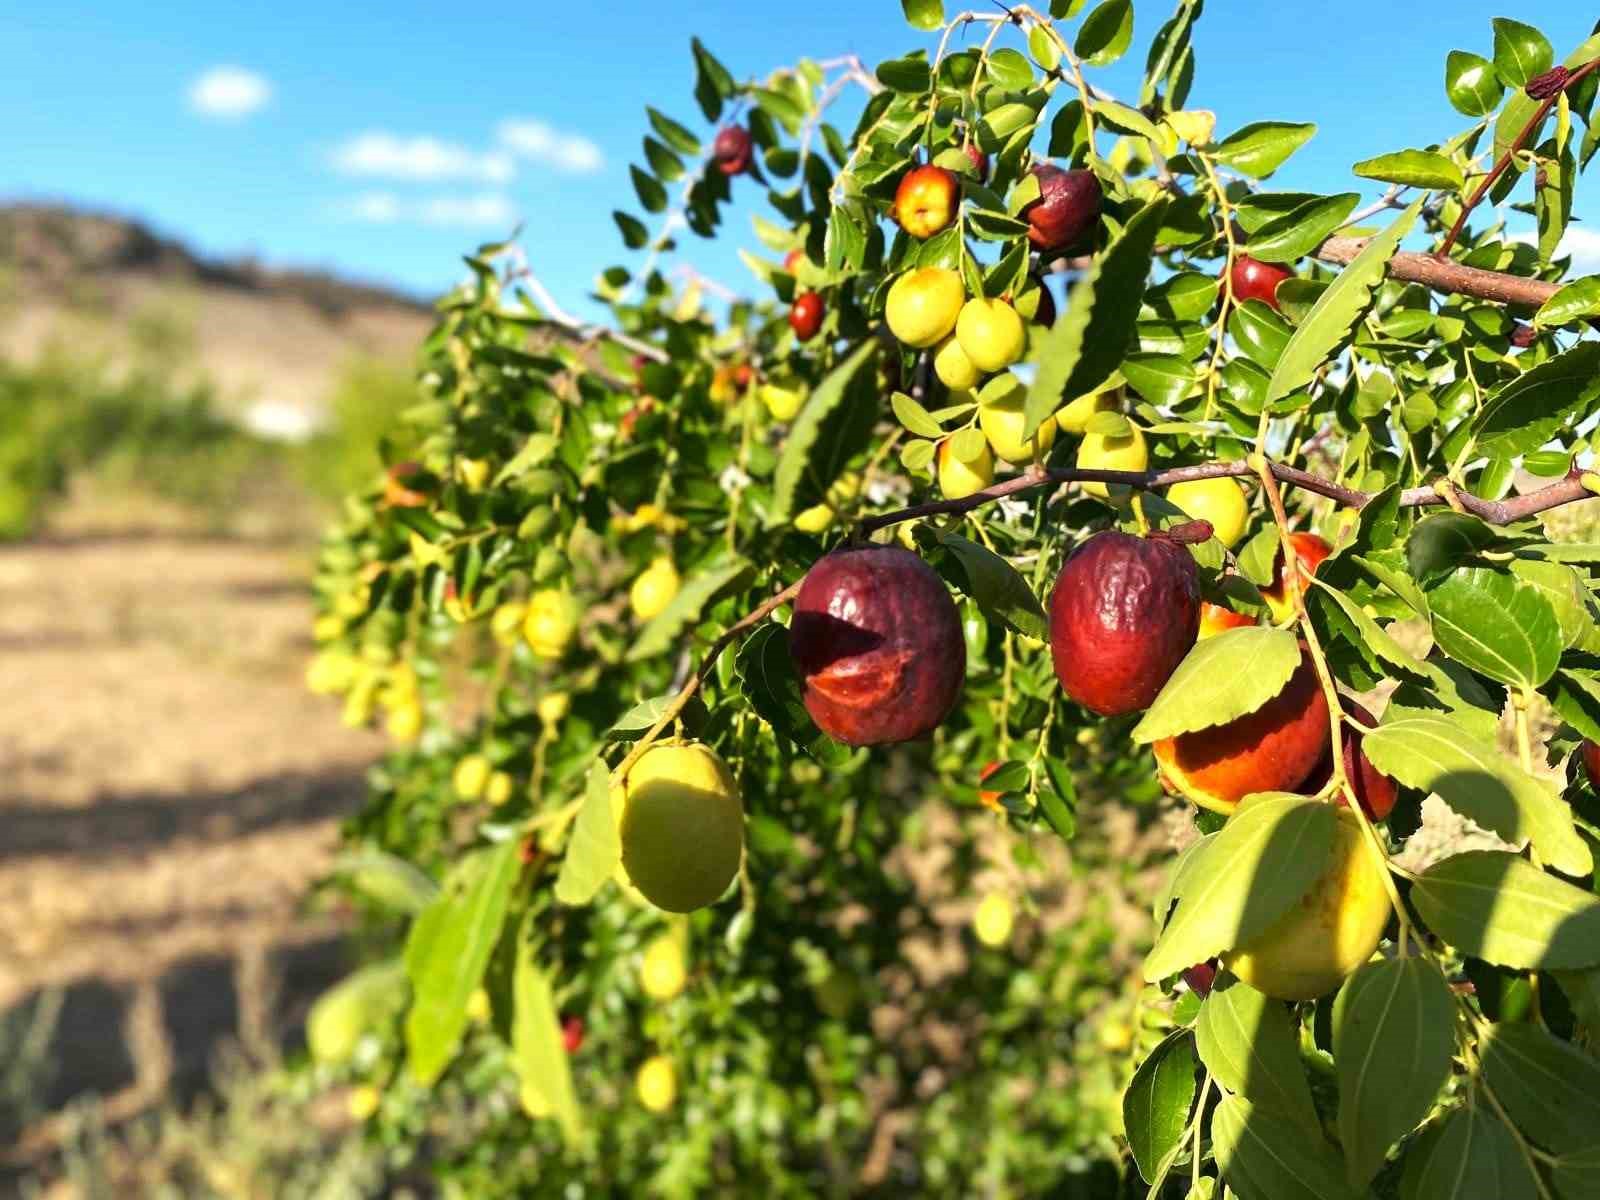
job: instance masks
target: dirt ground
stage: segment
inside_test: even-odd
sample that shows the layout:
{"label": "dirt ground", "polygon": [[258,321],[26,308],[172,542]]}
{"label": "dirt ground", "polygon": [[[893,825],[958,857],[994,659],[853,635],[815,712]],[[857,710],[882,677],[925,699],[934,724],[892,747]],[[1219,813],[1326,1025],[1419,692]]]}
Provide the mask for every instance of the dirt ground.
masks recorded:
{"label": "dirt ground", "polygon": [[[308,562],[304,546],[200,538],[168,520],[75,503],[46,537],[0,550],[0,1015],[15,1032],[41,1013],[55,1014],[38,1078],[25,1106],[35,1116],[92,1091],[107,1097],[113,1117],[203,1082],[212,1056],[224,1042],[275,1044],[340,968],[337,921],[306,909],[307,887],[331,861],[338,820],[360,802],[362,772],[381,747],[376,735],[341,728],[335,707],[306,693],[299,676],[309,650]],[[0,1147],[21,1131],[0,1127]]]}

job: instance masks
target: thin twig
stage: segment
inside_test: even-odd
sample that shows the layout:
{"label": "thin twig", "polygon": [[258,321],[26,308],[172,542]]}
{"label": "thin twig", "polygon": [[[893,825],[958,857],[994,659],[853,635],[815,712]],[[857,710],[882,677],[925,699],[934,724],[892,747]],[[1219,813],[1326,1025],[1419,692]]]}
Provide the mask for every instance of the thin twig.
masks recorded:
{"label": "thin twig", "polygon": [[564,310],[525,262],[512,273],[512,278],[523,284],[532,294],[547,320],[569,331],[584,341],[607,339],[657,363],[667,364],[671,357],[663,349],[600,324],[584,322]]}

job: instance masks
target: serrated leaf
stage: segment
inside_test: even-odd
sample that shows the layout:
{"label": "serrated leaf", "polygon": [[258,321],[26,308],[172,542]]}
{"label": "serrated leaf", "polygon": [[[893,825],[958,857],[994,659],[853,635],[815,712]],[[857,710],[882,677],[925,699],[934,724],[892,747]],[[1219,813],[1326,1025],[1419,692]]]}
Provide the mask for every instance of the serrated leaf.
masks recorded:
{"label": "serrated leaf", "polygon": [[1250,256],[1265,262],[1286,263],[1307,255],[1344,224],[1360,199],[1358,193],[1343,193],[1331,196],[1311,198],[1288,212],[1267,222],[1251,233],[1247,246]]}
{"label": "serrated leaf", "polygon": [[1195,366],[1178,355],[1134,353],[1127,356],[1122,363],[1121,370],[1126,382],[1150,403],[1163,407],[1174,405],[1186,396],[1196,380]]}
{"label": "serrated leaf", "polygon": [[865,254],[867,238],[866,232],[850,213],[843,204],[836,204],[830,212],[824,240],[824,259],[827,270],[835,275],[860,269]]}
{"label": "serrated leaf", "polygon": [[1350,1184],[1364,1188],[1383,1164],[1389,1147],[1417,1126],[1427,1116],[1451,1072],[1455,1010],[1448,984],[1433,960],[1414,957],[1366,963],[1345,981],[1333,1006],[1334,1061],[1339,1081],[1339,1139],[1346,1155]]}
{"label": "serrated leaf", "polygon": [[1539,1189],[1509,1130],[1484,1100],[1479,1099],[1455,1110],[1445,1122],[1438,1136],[1415,1166],[1408,1165],[1406,1179],[1411,1195],[1423,1200],[1537,1200]]}
{"label": "serrated leaf", "polygon": [[1420,196],[1382,233],[1374,237],[1321,295],[1295,331],[1273,371],[1267,390],[1266,403],[1273,403],[1305,387],[1314,377],[1317,370],[1348,337],[1352,326],[1371,305],[1375,289],[1383,280],[1388,262],[1415,221],[1425,196]]}
{"label": "serrated leaf", "polygon": [[696,570],[688,576],[666,608],[644,626],[625,656],[625,661],[636,662],[667,652],[676,646],[685,628],[697,622],[705,606],[720,592],[752,569],[752,564],[742,556],[732,556]]}
{"label": "serrated leaf", "polygon": [[[850,403],[870,404],[873,387],[873,368],[878,350],[877,339],[867,338],[813,390],[786,436],[774,476],[773,498],[768,525],[784,524],[792,518],[797,493],[815,454],[828,455],[830,450],[821,434],[836,426],[830,420],[838,409]],[[815,487],[819,494],[835,477],[825,471],[813,471]]]}
{"label": "serrated leaf", "polygon": [[1014,631],[1041,640],[1048,639],[1048,621],[1038,599],[1022,576],[1004,559],[982,546],[952,533],[937,530],[938,543],[952,553],[960,563],[967,579],[967,592],[985,613]]}
{"label": "serrated leaf", "polygon": [[1228,1096],[1219,1104],[1212,1117],[1212,1143],[1218,1166],[1229,1187],[1244,1200],[1353,1200],[1358,1195],[1345,1181],[1345,1166],[1337,1152],[1320,1138],[1308,1137],[1303,1130],[1279,1114],[1239,1096]]}
{"label": "serrated leaf", "polygon": [[616,820],[610,797],[609,775],[604,763],[597,761],[589,770],[584,798],[568,840],[554,889],[557,900],[563,904],[577,906],[589,903],[613,873],[620,861],[621,849]]}
{"label": "serrated leaf", "polygon": [[1284,689],[1302,660],[1298,640],[1291,630],[1257,625],[1237,628],[1197,642],[1164,686],[1130,736],[1141,744],[1223,724],[1260,708]]}
{"label": "serrated leaf", "polygon": [[1559,880],[1516,855],[1498,851],[1469,851],[1438,862],[1413,885],[1411,899],[1427,927],[1462,952],[1494,964],[1518,970],[1542,969],[1567,970],[1600,964],[1600,897]]}
{"label": "serrated leaf", "polygon": [[1540,590],[1522,583],[1510,574],[1488,566],[1456,569],[1429,590],[1431,624],[1437,646],[1451,658],[1495,680],[1527,689],[1541,685],[1555,672],[1564,645],[1560,623],[1548,598]]}
{"label": "serrated leaf", "polygon": [[1218,955],[1264,931],[1301,897],[1326,868],[1332,852],[1336,817],[1334,806],[1306,797],[1266,792],[1246,799],[1192,865],[1194,883],[1184,887],[1176,909],[1144,964],[1144,979],[1154,983],[1198,962]]}
{"label": "serrated leaf", "polygon": [[1045,419],[1052,416],[1068,395],[1075,397],[1096,391],[1117,369],[1133,337],[1150,269],[1155,240],[1167,204],[1163,199],[1140,210],[1072,288],[1066,305],[1053,327],[1040,340],[1035,375],[1025,402],[1024,438],[1031,437]]}
{"label": "serrated leaf", "polygon": [[1248,124],[1210,148],[1211,157],[1252,178],[1263,178],[1271,174],[1318,130],[1314,123],[1301,124],[1266,121]]}
{"label": "serrated leaf", "polygon": [[1231,976],[1222,977],[1205,1000],[1195,1025],[1196,1046],[1202,1062],[1224,1088],[1283,1115],[1299,1127],[1300,1136],[1321,1137],[1321,1126],[1300,1058],[1299,1040],[1285,1007]]}
{"label": "serrated leaf", "polygon": [[1600,276],[1586,276],[1566,283],[1536,311],[1533,321],[1535,326],[1542,329],[1553,328],[1576,323],[1600,314]]}
{"label": "serrated leaf", "polygon": [[637,703],[613,723],[605,734],[606,741],[629,741],[637,739],[650,729],[675,700],[675,696],[669,694],[648,699]]}
{"label": "serrated leaf", "polygon": [[1594,1058],[1536,1025],[1495,1024],[1480,1044],[1481,1065],[1486,1080],[1517,1127],[1541,1145],[1559,1154],[1594,1148],[1600,1135],[1600,1066]]}
{"label": "serrated leaf", "polygon": [[561,1023],[550,981],[534,959],[536,914],[528,913],[518,934],[512,981],[513,1016],[511,1034],[511,1060],[521,1088],[539,1096],[560,1125],[565,1143],[573,1147],[582,1142],[584,1133],[571,1076],[569,1057],[564,1044]]}
{"label": "serrated leaf", "polygon": [[1438,794],[1452,809],[1515,845],[1529,839],[1547,862],[1568,874],[1583,875],[1593,866],[1590,852],[1575,830],[1569,809],[1545,782],[1526,773],[1491,744],[1481,741],[1444,717],[1410,716],[1384,723],[1364,736],[1362,750],[1375,767],[1406,786]]}
{"label": "serrated leaf", "polygon": [[1464,187],[1465,180],[1461,168],[1444,155],[1431,151],[1409,149],[1378,156],[1358,162],[1352,167],[1353,173],[1364,178],[1428,189],[1458,191]]}
{"label": "serrated leaf", "polygon": [[520,846],[515,838],[472,854],[459,862],[441,894],[416,918],[407,937],[404,958],[414,997],[404,1027],[408,1067],[413,1080],[425,1087],[436,1081],[454,1056],[467,1023],[467,1000],[480,982],[503,924],[512,886],[520,870]]}
{"label": "serrated leaf", "polygon": [[1138,1067],[1122,1098],[1123,1123],[1130,1150],[1142,1177],[1148,1182],[1154,1182],[1161,1161],[1181,1144],[1196,1093],[1194,1039],[1188,1030],[1176,1030],[1163,1039]]}
{"label": "serrated leaf", "polygon": [[1402,646],[1349,596],[1320,579],[1313,577],[1317,592],[1327,596],[1335,603],[1354,627],[1368,650],[1375,656],[1398,670],[1414,675],[1424,675],[1428,673],[1425,665]]}
{"label": "serrated leaf", "polygon": [[1600,342],[1584,339],[1565,352],[1533,367],[1492,393],[1471,427],[1479,449],[1490,457],[1509,458],[1533,451],[1593,413],[1600,395]]}

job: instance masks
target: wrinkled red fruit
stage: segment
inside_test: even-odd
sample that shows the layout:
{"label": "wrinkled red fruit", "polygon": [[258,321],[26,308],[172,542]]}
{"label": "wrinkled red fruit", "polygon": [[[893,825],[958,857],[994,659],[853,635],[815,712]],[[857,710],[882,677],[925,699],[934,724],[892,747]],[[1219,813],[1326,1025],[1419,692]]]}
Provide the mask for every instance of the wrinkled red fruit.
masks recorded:
{"label": "wrinkled red fruit", "polygon": [[731,176],[743,173],[748,170],[752,159],[753,148],[750,134],[743,126],[729,124],[719,131],[713,143],[712,156],[714,163],[723,174]]}
{"label": "wrinkled red fruit", "polygon": [[1203,999],[1209,995],[1215,983],[1218,960],[1213,958],[1186,968],[1182,973],[1182,978],[1197,995]]}
{"label": "wrinkled red fruit", "polygon": [[808,712],[823,731],[840,742],[854,746],[894,743],[921,737],[936,727],[954,708],[964,680],[966,653],[957,610],[942,579],[915,554],[894,546],[873,546],[830,553],[811,567],[798,594],[790,629],[790,649]]}
{"label": "wrinkled red fruit", "polygon": [[[1392,779],[1378,771],[1362,750],[1363,735],[1349,727],[1348,722],[1341,732],[1341,744],[1344,772],[1365,814],[1373,821],[1381,821],[1387,818],[1396,803],[1398,791],[1396,783]],[[1331,773],[1331,748],[1317,768],[1297,790],[1309,794],[1317,793],[1328,784]],[[1377,728],[1377,719],[1361,705],[1346,697],[1341,697],[1341,706],[1346,714],[1368,729]],[[1348,803],[1342,794],[1335,801],[1341,805]]]}
{"label": "wrinkled red fruit", "polygon": [[1162,536],[1141,537],[1117,531],[1104,531],[1093,536],[1069,558],[1057,578],[1050,606],[1051,647],[1056,675],[1070,698],[1105,717],[1146,709],[1197,639],[1200,599],[1197,569],[1189,551]]}
{"label": "wrinkled red fruit", "polygon": [[1280,265],[1266,263],[1247,255],[1240,255],[1234,260],[1231,272],[1231,283],[1233,296],[1236,303],[1241,304],[1248,300],[1260,300],[1275,310],[1281,308],[1276,296],[1277,287],[1285,280],[1293,277],[1293,272]]}
{"label": "wrinkled red fruit", "polygon": [[583,1044],[585,1029],[582,1019],[575,1015],[567,1015],[562,1022],[562,1028],[563,1042],[567,1053],[572,1054],[577,1052]]}
{"label": "wrinkled red fruit", "polygon": [[1099,221],[1102,196],[1101,185],[1093,173],[1087,169],[1064,170],[1049,164],[1037,164],[1031,170],[1040,183],[1041,196],[1022,209],[1020,215],[1030,223],[1029,241],[1039,251],[1051,251],[1069,247],[1084,237]]}
{"label": "wrinkled red fruit", "polygon": [[824,314],[824,304],[821,296],[814,292],[804,292],[796,297],[788,315],[788,323],[801,341],[807,341],[816,336],[820,329]]}

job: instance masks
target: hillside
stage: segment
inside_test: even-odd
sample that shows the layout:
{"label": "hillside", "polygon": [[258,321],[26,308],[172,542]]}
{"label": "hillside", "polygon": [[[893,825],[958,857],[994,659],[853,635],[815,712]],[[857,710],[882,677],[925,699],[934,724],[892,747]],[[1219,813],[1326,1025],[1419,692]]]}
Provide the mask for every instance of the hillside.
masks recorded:
{"label": "hillside", "polygon": [[138,347],[175,351],[219,387],[225,408],[260,426],[292,433],[319,419],[324,401],[342,367],[365,356],[403,365],[431,323],[429,306],[412,296],[318,272],[268,269],[250,261],[210,261],[136,221],[62,206],[16,204],[0,207],[0,354],[30,362],[54,345],[71,344],[73,354],[99,353],[116,362]]}

